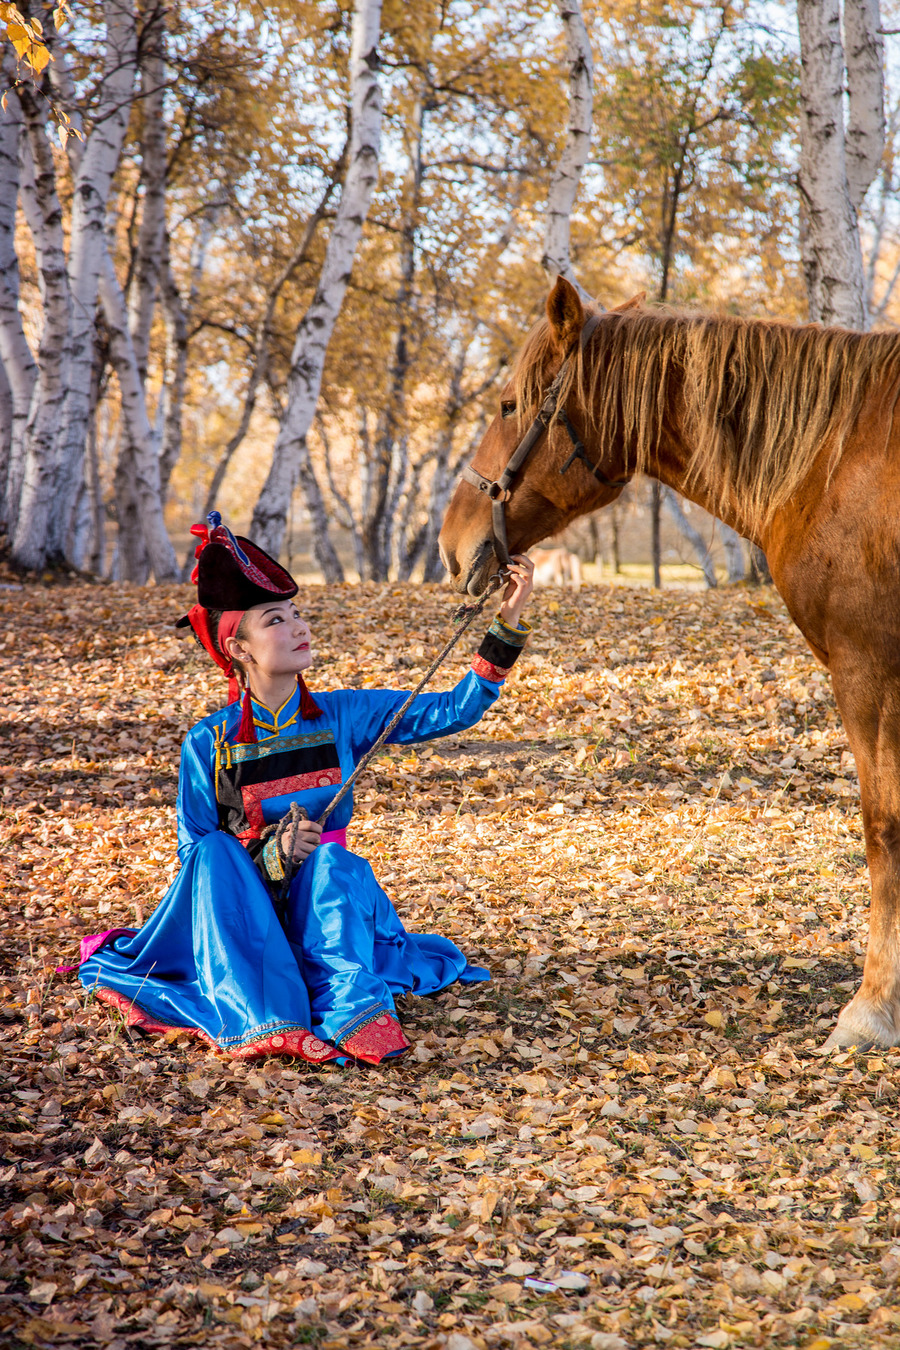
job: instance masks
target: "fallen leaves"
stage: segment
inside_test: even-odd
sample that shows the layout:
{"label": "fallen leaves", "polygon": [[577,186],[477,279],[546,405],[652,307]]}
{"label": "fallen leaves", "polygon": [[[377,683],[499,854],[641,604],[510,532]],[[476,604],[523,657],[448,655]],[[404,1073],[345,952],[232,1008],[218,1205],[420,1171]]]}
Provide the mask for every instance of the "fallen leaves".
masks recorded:
{"label": "fallen leaves", "polygon": [[[558,1345],[623,1350],[639,1346],[897,1346],[896,1280],[900,1274],[896,1051],[820,1056],[819,1046],[857,983],[865,939],[867,884],[854,769],[827,685],[773,594],[654,595],[590,588],[534,604],[535,636],[494,710],[464,736],[385,754],[359,784],[353,836],[412,929],[442,931],[492,971],[492,982],[401,1005],[414,1053],[385,1069],[320,1069],[277,1061],[251,1067],[218,1058],[178,1035],[139,1041],[54,966],[72,961],[82,933],[143,922],[173,873],[173,804],[178,748],[185,729],[222,697],[219,675],[170,631],[187,593],[177,589],[32,587],[5,600],[6,764],[0,838],[4,861],[0,1001],[11,1100],[0,1159],[5,1252],[0,1265],[0,1329],[28,1345],[380,1346],[409,1344],[432,1350]],[[319,684],[408,685],[447,628],[448,597],[441,589],[365,586],[301,595],[317,639]]]}

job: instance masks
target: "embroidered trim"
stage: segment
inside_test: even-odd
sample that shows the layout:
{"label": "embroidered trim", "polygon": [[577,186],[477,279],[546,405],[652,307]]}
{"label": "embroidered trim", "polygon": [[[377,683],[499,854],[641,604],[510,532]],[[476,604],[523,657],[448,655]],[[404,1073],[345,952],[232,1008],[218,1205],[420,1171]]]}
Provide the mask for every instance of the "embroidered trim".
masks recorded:
{"label": "embroidered trim", "polygon": [[276,797],[305,791],[319,787],[340,786],[342,779],[341,769],[337,767],[323,769],[261,783],[242,785],[240,789],[249,828],[236,835],[240,839],[257,837],[266,826],[262,806],[264,801]]}
{"label": "embroidered trim", "polygon": [[523,620],[519,620],[519,625],[515,628],[498,617],[494,618],[487,632],[497,637],[511,646],[522,647],[531,631],[531,626]]}
{"label": "embroidered trim", "polygon": [[252,759],[262,759],[274,754],[284,753],[291,750],[334,743],[334,733],[330,731],[285,737],[270,738],[274,743],[267,741],[255,744],[239,744],[230,746],[229,768],[232,763],[239,764]]}
{"label": "embroidered trim", "polygon": [[405,1036],[396,1018],[386,1013],[381,1013],[366,1023],[350,1036],[338,1042],[341,1050],[364,1062],[377,1065],[389,1054],[402,1052],[410,1047],[410,1043]]}
{"label": "embroidered trim", "polygon": [[199,1028],[168,1023],[154,1017],[118,991],[102,986],[97,986],[92,989],[99,1001],[123,1014],[127,1025],[149,1033],[166,1034],[176,1032],[196,1038],[211,1048],[223,1051],[235,1059],[250,1059],[273,1055],[292,1055],[316,1063],[340,1058],[340,1052],[317,1037],[307,1029],[299,1026],[284,1027],[266,1036],[256,1035],[234,1047],[223,1046]]}
{"label": "embroidered trim", "polygon": [[266,874],[271,880],[284,880],[284,868],[278,847],[276,839],[273,835],[264,846],[261,856]]}
{"label": "embroidered trim", "polygon": [[472,669],[476,675],[497,683],[504,681],[512,667],[503,667],[495,665],[486,660],[480,655],[476,654],[472,663]]}

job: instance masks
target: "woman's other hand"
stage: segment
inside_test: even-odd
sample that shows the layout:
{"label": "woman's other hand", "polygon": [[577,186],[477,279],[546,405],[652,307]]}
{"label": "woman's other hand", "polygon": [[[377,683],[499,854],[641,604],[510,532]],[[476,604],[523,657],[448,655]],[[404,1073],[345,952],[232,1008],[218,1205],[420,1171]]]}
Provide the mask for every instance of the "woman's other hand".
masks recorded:
{"label": "woman's other hand", "polygon": [[[301,819],[297,824],[296,835],[293,852],[295,862],[301,862],[313,853],[320,841],[322,830],[322,825],[314,821]],[[291,826],[286,833],[285,844],[289,847],[290,841]]]}
{"label": "woman's other hand", "polygon": [[527,555],[517,554],[511,556],[509,568],[510,575],[498,613],[499,618],[512,627],[517,627],[523,609],[534,588],[534,563]]}

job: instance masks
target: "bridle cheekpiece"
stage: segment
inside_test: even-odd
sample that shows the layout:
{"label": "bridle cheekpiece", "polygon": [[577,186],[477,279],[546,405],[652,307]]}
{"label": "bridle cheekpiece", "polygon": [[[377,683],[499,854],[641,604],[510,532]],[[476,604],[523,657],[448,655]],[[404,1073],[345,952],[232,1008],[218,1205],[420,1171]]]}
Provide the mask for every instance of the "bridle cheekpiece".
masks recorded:
{"label": "bridle cheekpiece", "polygon": [[[510,562],[506,524],[505,505],[510,497],[512,484],[522,466],[547,431],[554,417],[568,434],[573,448],[558,472],[563,475],[577,459],[582,461],[601,485],[612,488],[623,488],[631,479],[610,480],[591,461],[582,442],[578,437],[565,410],[557,415],[559,395],[571,358],[567,355],[554,379],[537,415],[497,480],[490,480],[469,465],[462,468],[461,477],[487,495],[491,503],[494,551],[502,570],[507,568]],[[580,338],[580,345],[583,352],[601,317],[593,314],[583,326]]]}

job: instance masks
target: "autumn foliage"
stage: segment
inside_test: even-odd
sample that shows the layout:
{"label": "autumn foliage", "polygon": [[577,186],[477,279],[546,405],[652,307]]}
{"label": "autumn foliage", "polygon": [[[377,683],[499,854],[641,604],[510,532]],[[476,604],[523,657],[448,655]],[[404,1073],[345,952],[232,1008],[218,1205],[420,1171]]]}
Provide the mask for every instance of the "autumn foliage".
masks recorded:
{"label": "autumn foliage", "polygon": [[[493,971],[491,984],[406,1002],[400,1014],[415,1049],[405,1060],[379,1070],[229,1062],[178,1038],[137,1040],[55,966],[73,959],[80,934],[143,921],[173,872],[176,759],[184,730],[223,694],[219,674],[170,628],[189,598],[185,588],[33,588],[2,592],[4,613],[3,1034],[11,1101],[2,1142],[2,1333],[12,1344],[276,1346],[558,1347],[898,1345],[897,1051],[822,1057],[818,1048],[860,975],[868,896],[854,768],[828,687],[774,593],[545,592],[534,606],[535,635],[495,709],[465,737],[387,753],[360,786],[352,834],[412,928],[441,930]],[[446,591],[370,585],[300,592],[317,641],[318,684],[408,686],[449,629]]]}

